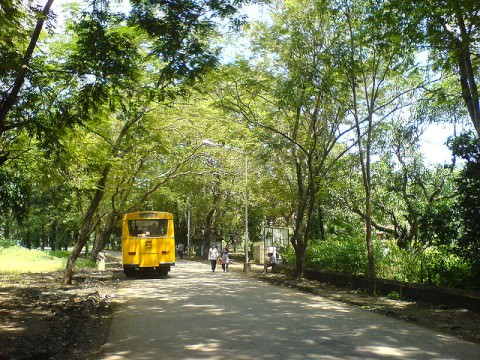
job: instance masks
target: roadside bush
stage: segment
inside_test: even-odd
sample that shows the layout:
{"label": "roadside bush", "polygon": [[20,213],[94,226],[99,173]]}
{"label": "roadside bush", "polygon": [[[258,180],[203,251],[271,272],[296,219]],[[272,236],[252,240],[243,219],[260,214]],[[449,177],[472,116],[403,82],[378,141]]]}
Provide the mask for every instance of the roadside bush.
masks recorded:
{"label": "roadside bush", "polygon": [[422,252],[418,249],[414,250],[399,249],[393,241],[384,247],[383,251],[379,251],[376,257],[377,277],[385,279],[389,279],[407,282],[449,287],[462,288],[474,288],[474,281],[472,277],[471,265],[466,262],[456,255],[441,248],[431,247]]}
{"label": "roadside bush", "polygon": [[18,245],[16,240],[0,238],[0,248],[6,248],[14,246]]}
{"label": "roadside bush", "polygon": [[375,260],[377,276],[379,278],[395,280],[407,282],[421,282],[422,272],[422,254],[411,250],[399,248],[393,240],[385,243],[379,244],[377,242],[377,248]]}
{"label": "roadside bush", "polygon": [[306,258],[306,264],[307,268],[318,269],[327,269],[335,271],[356,274],[364,274],[367,267],[367,259],[366,246],[364,240],[353,238],[345,238],[343,239],[330,239],[315,242],[307,251]]}
{"label": "roadside bush", "polygon": [[[475,280],[472,274],[472,266],[456,255],[440,248],[429,248],[423,252],[417,250],[400,249],[394,241],[375,243],[375,260],[377,277],[387,279],[413,283],[421,283],[430,285],[471,289],[475,289]],[[365,274],[367,267],[367,253],[364,239],[348,238],[344,239],[328,239],[324,241],[316,241],[308,249],[306,255],[306,268],[314,270],[324,269],[357,275]],[[295,267],[295,254],[292,247],[287,247],[282,252],[283,263]]]}
{"label": "roadside bush", "polygon": [[441,248],[428,248],[425,253],[425,261],[426,283],[433,285],[458,288],[475,289],[475,279],[473,278],[472,265],[466,262],[458,256]]}
{"label": "roadside bush", "polygon": [[283,249],[281,253],[282,258],[282,262],[286,265],[291,266],[295,266],[295,253],[293,248],[291,245],[284,248]]}

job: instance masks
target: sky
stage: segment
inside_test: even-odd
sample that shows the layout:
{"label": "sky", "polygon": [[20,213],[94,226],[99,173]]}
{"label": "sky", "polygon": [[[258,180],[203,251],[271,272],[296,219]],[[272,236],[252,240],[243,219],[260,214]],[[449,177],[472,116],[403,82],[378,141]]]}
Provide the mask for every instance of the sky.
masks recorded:
{"label": "sky", "polygon": [[[430,124],[421,139],[421,150],[425,158],[428,165],[451,163],[452,159],[452,154],[446,144],[448,138],[456,133],[457,135],[465,131],[471,131],[474,125],[469,122],[465,125],[457,125],[456,131],[453,124]],[[462,159],[456,158],[457,164],[462,163]]]}
{"label": "sky", "polygon": [[446,144],[449,136],[453,135],[453,125],[435,124],[431,124],[422,136],[421,145],[421,151],[429,165],[447,163],[451,161],[452,155]]}

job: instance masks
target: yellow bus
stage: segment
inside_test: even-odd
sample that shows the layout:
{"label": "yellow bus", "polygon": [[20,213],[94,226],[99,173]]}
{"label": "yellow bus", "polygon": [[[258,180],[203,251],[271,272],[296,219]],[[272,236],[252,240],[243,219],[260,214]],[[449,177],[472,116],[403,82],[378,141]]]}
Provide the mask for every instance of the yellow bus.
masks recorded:
{"label": "yellow bus", "polygon": [[142,270],[152,270],[163,276],[167,275],[173,265],[175,265],[175,245],[173,216],[172,213],[152,211],[137,212],[127,213],[123,215],[122,228],[122,255],[124,272],[128,277]]}

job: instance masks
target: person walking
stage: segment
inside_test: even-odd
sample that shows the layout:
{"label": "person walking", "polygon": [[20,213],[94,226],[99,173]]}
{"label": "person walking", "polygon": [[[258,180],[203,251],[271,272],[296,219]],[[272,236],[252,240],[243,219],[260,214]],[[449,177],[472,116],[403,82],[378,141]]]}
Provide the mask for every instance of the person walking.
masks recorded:
{"label": "person walking", "polygon": [[183,259],[184,250],[184,246],[183,243],[181,243],[177,245],[177,252],[181,260],[182,259]]}
{"label": "person walking", "polygon": [[212,272],[214,272],[216,268],[217,260],[219,256],[219,254],[217,248],[218,247],[213,244],[212,244],[210,249],[209,250],[208,255],[208,259],[209,261],[210,259]]}
{"label": "person walking", "polygon": [[222,267],[223,271],[228,272],[229,272],[229,265],[230,261],[228,249],[226,248],[225,248],[222,253],[221,257],[222,261]]}

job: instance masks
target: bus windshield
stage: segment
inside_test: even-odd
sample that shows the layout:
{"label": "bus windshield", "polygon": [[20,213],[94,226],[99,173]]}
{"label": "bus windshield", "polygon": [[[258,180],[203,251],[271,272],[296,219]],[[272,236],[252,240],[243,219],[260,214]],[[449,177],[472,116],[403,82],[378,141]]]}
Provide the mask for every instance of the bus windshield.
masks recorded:
{"label": "bus windshield", "polygon": [[130,236],[141,237],[154,237],[165,236],[167,233],[168,219],[150,219],[146,220],[128,220],[128,227]]}

